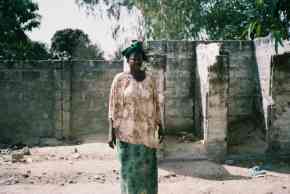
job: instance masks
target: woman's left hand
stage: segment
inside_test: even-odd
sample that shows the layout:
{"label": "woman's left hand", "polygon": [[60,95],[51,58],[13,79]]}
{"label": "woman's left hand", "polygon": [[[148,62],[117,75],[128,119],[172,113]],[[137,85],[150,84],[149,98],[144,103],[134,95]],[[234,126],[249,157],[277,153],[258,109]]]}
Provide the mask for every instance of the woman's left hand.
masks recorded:
{"label": "woman's left hand", "polygon": [[164,130],[161,124],[159,124],[158,127],[158,134],[159,144],[161,144],[163,142],[164,138]]}

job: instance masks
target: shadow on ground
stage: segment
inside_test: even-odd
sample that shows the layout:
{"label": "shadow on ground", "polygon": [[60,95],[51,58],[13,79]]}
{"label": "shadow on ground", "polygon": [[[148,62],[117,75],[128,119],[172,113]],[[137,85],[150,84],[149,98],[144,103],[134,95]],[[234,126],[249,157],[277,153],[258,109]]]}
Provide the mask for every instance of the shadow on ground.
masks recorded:
{"label": "shadow on ground", "polygon": [[[266,174],[277,173],[290,174],[290,161],[285,154],[282,158],[279,156],[261,154],[260,150],[254,150],[254,153],[247,155],[248,152],[242,153],[238,153],[237,157],[230,157],[225,160],[224,164],[219,164],[208,160],[205,148],[201,140],[189,141],[180,141],[180,138],[172,136],[171,137],[167,137],[163,147],[161,158],[159,164],[159,168],[163,169],[172,173],[173,176],[178,175],[192,177],[196,177],[211,180],[232,180],[251,179],[251,168],[258,166],[261,171],[266,171]],[[247,148],[249,150],[254,145],[250,144]],[[245,145],[243,149],[245,152]]]}
{"label": "shadow on ground", "polygon": [[204,160],[200,161],[188,161],[172,162],[168,162],[164,161],[159,163],[159,168],[163,169],[172,173],[173,177],[175,175],[173,174],[184,176],[194,177],[206,179],[211,180],[218,180],[222,181],[227,180],[234,180],[249,179],[252,177],[231,174],[227,169],[223,167],[223,165],[215,163],[210,161]]}

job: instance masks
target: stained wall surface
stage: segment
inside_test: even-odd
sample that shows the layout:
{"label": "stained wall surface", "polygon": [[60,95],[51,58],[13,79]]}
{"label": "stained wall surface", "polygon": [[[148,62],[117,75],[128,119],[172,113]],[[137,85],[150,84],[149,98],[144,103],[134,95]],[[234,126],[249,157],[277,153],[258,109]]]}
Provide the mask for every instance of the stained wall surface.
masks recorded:
{"label": "stained wall surface", "polygon": [[[212,142],[216,141],[221,143],[220,149],[227,149],[226,146],[244,144],[250,137],[259,135],[268,137],[269,146],[276,139],[280,145],[288,142],[284,139],[275,138],[278,130],[279,137],[287,137],[288,117],[286,100],[288,93],[288,69],[280,69],[279,63],[273,63],[273,57],[290,51],[290,44],[286,41],[283,47],[278,49],[278,53],[274,52],[273,41],[266,39],[261,39],[254,41],[148,41],[147,46],[150,68],[159,79],[163,110],[164,124],[168,133],[190,132]],[[107,118],[109,89],[114,76],[119,72],[123,71],[123,61],[108,62],[104,61],[24,61],[20,62],[2,61],[0,65],[0,126],[1,130],[0,143],[18,143],[37,144],[46,138],[66,139],[73,138],[85,139],[90,138],[94,139],[99,133],[107,133],[108,125]],[[270,76],[271,64],[277,64],[273,72],[273,77]],[[283,108],[276,113],[277,107],[270,107],[275,103]],[[288,55],[282,64],[288,65]],[[281,80],[285,81],[283,87],[279,88]],[[273,83],[272,88],[269,83]],[[282,110],[283,115],[279,115]],[[272,128],[267,125],[272,124]]]}
{"label": "stained wall surface", "polygon": [[272,71],[271,88],[270,93],[273,99],[273,103],[270,108],[269,129],[268,139],[270,144],[269,151],[276,152],[290,150],[290,90],[290,53],[286,53],[281,55],[277,55],[272,58]]}
{"label": "stained wall surface", "polygon": [[121,62],[114,62],[110,63],[102,61],[74,61],[71,76],[72,74],[71,105],[71,129],[74,136],[84,136],[88,135],[97,136],[98,133],[106,133],[108,129],[108,98],[111,84],[113,79],[116,74],[122,71],[122,67]]}
{"label": "stained wall surface", "polygon": [[0,63],[0,143],[13,143],[17,144],[19,143],[38,144],[40,139],[49,136],[53,136],[57,133],[56,126],[56,95],[57,87],[56,76],[61,67],[62,64],[58,62],[35,61],[27,62],[26,61],[12,62],[5,61]]}
{"label": "stained wall surface", "polygon": [[49,138],[58,140],[76,138],[81,139],[87,135],[94,137],[101,133],[107,132],[108,126],[107,112],[109,91],[111,83],[115,74],[122,71],[122,62],[90,61],[74,61],[70,62],[58,61],[44,61],[8,62],[0,62],[0,134],[0,142],[3,144],[7,143],[12,144],[19,144],[19,143],[32,145],[45,144]]}

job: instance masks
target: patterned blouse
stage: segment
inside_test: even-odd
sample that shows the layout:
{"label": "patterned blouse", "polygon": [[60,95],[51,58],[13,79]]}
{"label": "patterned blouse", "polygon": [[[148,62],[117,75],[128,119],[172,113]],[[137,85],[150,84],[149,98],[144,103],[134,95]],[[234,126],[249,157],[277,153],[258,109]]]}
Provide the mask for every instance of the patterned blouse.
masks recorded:
{"label": "patterned blouse", "polygon": [[123,72],[116,75],[112,83],[111,88],[109,100],[109,119],[112,119],[113,123],[113,126],[116,130],[116,138],[122,141],[134,144],[142,144],[149,147],[154,148],[158,148],[159,144],[158,141],[157,130],[158,126],[161,122],[157,89],[157,85],[156,81],[153,76],[146,72],[146,78],[142,81],[136,81],[130,73],[126,72]]}

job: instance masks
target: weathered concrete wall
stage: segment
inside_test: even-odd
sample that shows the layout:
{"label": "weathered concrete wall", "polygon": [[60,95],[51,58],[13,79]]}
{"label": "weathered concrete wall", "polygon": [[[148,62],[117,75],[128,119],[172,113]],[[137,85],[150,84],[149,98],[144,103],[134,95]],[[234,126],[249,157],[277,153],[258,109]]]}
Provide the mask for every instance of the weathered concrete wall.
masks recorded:
{"label": "weathered concrete wall", "polygon": [[271,107],[270,111],[268,140],[269,142],[269,147],[268,151],[274,152],[275,153],[279,152],[290,151],[290,52],[281,55],[277,55],[272,58],[272,65],[271,70],[272,68],[271,83],[271,91],[270,93],[272,97],[274,102]]}
{"label": "weathered concrete wall", "polygon": [[[283,114],[278,120],[275,106],[273,107],[271,116],[268,120],[268,104],[272,103],[270,91],[270,69],[271,59],[275,54],[273,42],[266,39],[261,39],[254,42],[250,41],[152,41],[148,42],[148,49],[153,62],[152,70],[159,79],[161,98],[165,81],[164,105],[164,114],[165,126],[168,133],[187,131],[204,135],[205,142],[219,142],[220,147],[212,146],[222,153],[226,148],[226,142],[230,145],[244,144],[257,131],[261,131],[260,135],[265,136],[265,121],[275,123],[267,132],[269,144],[276,141],[286,147],[287,143],[285,139],[276,138],[277,134],[281,137],[287,137],[288,124],[285,120],[289,115],[285,108],[289,107],[280,100],[286,98],[288,84],[282,87],[286,90],[281,91],[277,89],[281,71],[274,72],[272,92],[274,100],[279,106],[283,106]],[[84,140],[87,136],[95,138],[98,133],[107,133],[107,107],[109,90],[113,77],[119,72],[123,71],[123,62],[85,61],[62,62],[58,61],[40,61],[36,62],[0,62],[0,123],[1,131],[0,142],[7,142],[36,144],[46,138],[55,138],[59,139],[77,137]],[[285,47],[279,49],[279,54],[290,51],[290,42],[284,42]]]}
{"label": "weathered concrete wall", "polygon": [[207,111],[207,127],[205,133],[204,141],[207,149],[208,157],[214,159],[214,160],[223,158],[226,154],[227,150],[227,139],[229,125],[228,121],[229,109],[228,103],[229,91],[229,59],[227,54],[225,55],[220,55],[216,56],[216,62],[212,65],[208,67],[208,82],[207,105],[206,103]]}
{"label": "weathered concrete wall", "polygon": [[[204,143],[211,142],[208,146],[208,151],[214,153],[222,155],[226,152],[227,148],[226,143],[231,146],[245,143],[255,131],[263,129],[263,122],[259,122],[263,119],[261,108],[261,96],[259,88],[257,67],[254,52],[253,43],[250,41],[198,41],[196,47],[197,75],[196,83],[200,82],[200,86],[196,85],[198,91],[200,90],[201,101],[196,95],[195,102],[202,105],[200,110],[195,112],[196,119],[201,111],[202,112],[201,125],[204,132]],[[217,81],[217,76],[221,77],[221,81]],[[198,118],[194,121],[198,123]],[[213,68],[217,71],[212,71]]]}
{"label": "weathered concrete wall", "polygon": [[193,42],[172,41],[168,41],[166,51],[167,57],[166,62],[166,90],[165,94],[166,100],[165,106],[166,124],[166,129],[174,131],[186,131],[193,132],[194,128],[194,89],[195,71],[194,50],[195,46]]}
{"label": "weathered concrete wall", "polygon": [[103,61],[74,61],[71,72],[72,76],[72,80],[71,115],[71,125],[72,135],[75,137],[85,138],[87,136],[97,136],[98,133],[107,133],[108,127],[108,98],[112,81],[114,77],[117,73],[122,72],[122,62],[120,61],[113,62],[111,63]]}
{"label": "weathered concrete wall", "polygon": [[122,71],[122,62],[115,62],[111,63],[103,61],[75,61],[71,62],[57,61],[24,61],[20,62],[0,62],[0,129],[1,133],[0,138],[0,143],[18,144],[19,143],[32,145],[37,144],[45,144],[56,143],[51,139],[78,138],[82,139],[87,135],[94,137],[100,132],[107,132],[108,126],[107,116],[108,96],[111,83],[115,74]]}
{"label": "weathered concrete wall", "polygon": [[157,89],[159,100],[159,106],[161,115],[161,119],[162,125],[164,129],[166,128],[165,123],[165,100],[166,80],[166,57],[164,43],[163,41],[159,42],[152,41],[148,42],[146,54],[147,54],[148,60],[148,61],[144,63],[148,65],[147,69],[150,64],[150,68],[149,70],[155,78],[157,82]]}
{"label": "weathered concrete wall", "polygon": [[[289,151],[287,129],[287,122],[290,118],[284,117],[288,115],[281,116],[281,108],[283,106],[282,113],[286,107],[287,110],[287,96],[288,95],[284,96],[286,101],[282,103],[283,96],[286,91],[287,87],[285,88],[283,84],[288,82],[286,77],[285,82],[281,82],[282,77],[278,75],[281,71],[281,75],[287,72],[283,72],[283,67],[281,70],[280,68],[287,65],[287,60],[280,64],[279,64],[281,60],[278,59],[281,54],[284,59],[283,54],[290,52],[290,41],[283,41],[283,46],[279,45],[276,54],[274,40],[270,37],[266,37],[254,40],[255,46],[255,53],[258,66],[260,84],[262,95],[263,108],[266,124],[266,130],[267,138],[268,150],[271,151],[275,150],[275,152],[279,150],[284,151]],[[277,70],[275,70],[274,66],[277,66]],[[274,57],[278,54],[278,58]],[[279,85],[280,82],[283,85]],[[288,127],[289,130],[289,124]]]}
{"label": "weathered concrete wall", "polygon": [[204,139],[208,138],[207,137],[208,131],[207,132],[208,126],[208,113],[207,115],[208,109],[208,104],[209,82],[209,68],[217,63],[217,57],[220,52],[220,48],[221,44],[217,42],[196,42],[196,64],[197,68],[196,68],[195,91],[195,128],[202,133],[204,132]]}
{"label": "weathered concrete wall", "polygon": [[0,133],[1,131],[0,140],[1,143],[12,143],[16,144],[20,143],[37,144],[39,143],[41,138],[43,138],[55,136],[56,122],[56,109],[55,96],[57,87],[55,74],[60,70],[61,64],[59,63],[49,63],[42,61],[35,61],[27,62],[23,61],[19,62],[3,61],[0,64]]}
{"label": "weathered concrete wall", "polygon": [[272,57],[277,54],[282,54],[290,51],[290,42],[288,41],[284,41],[283,44],[285,46],[278,45],[278,49],[276,54],[274,43],[275,45],[274,40],[270,37],[267,37],[263,38],[255,39],[254,43],[255,47],[255,52],[259,75],[259,79],[261,90],[262,96],[263,108],[266,124],[266,128],[268,128],[267,124],[268,124],[269,121],[268,116],[269,107],[273,102],[270,92],[271,69],[271,65]]}
{"label": "weathered concrete wall", "polygon": [[[208,104],[211,102],[206,102],[208,94],[215,88],[209,89],[209,81],[213,75],[209,74],[210,65],[211,66],[215,64],[218,57],[222,55],[223,61],[228,61],[229,68],[228,91],[226,101],[227,101],[228,111],[227,117],[224,122],[228,123],[227,141],[231,144],[239,144],[249,137],[247,136],[257,128],[257,119],[262,118],[259,107],[263,105],[259,102],[260,96],[257,67],[254,52],[253,43],[250,41],[199,41],[196,48],[197,58],[198,75],[200,82],[200,86],[197,86],[201,92],[202,116],[202,128],[207,135],[208,121],[207,115],[209,115]],[[198,98],[196,98],[197,103]]]}
{"label": "weathered concrete wall", "polygon": [[258,131],[264,130],[265,126],[264,125],[263,113],[262,110],[261,93],[259,85],[258,70],[254,52],[254,47],[253,42],[249,41],[229,41],[223,43],[222,50],[221,52],[226,55],[228,55],[229,67],[229,91],[228,104],[229,108],[228,113],[228,143],[234,145],[243,143],[247,140]]}
{"label": "weathered concrete wall", "polygon": [[209,80],[211,79],[208,74],[208,70],[210,66],[216,64],[216,56],[223,56],[229,65],[229,72],[227,100],[228,111],[226,123],[228,123],[227,135],[227,141],[231,144],[242,144],[255,130],[264,130],[264,124],[260,89],[258,71],[254,50],[254,45],[252,41],[153,41],[148,45],[160,55],[165,55],[166,66],[165,117],[166,128],[170,131],[180,131],[190,129],[194,132],[203,134],[203,130],[207,130],[208,124],[207,96],[209,92]]}
{"label": "weathered concrete wall", "polygon": [[164,66],[165,78],[165,115],[164,117],[167,133],[173,133],[185,131],[194,132],[194,91],[195,69],[194,42],[184,41],[150,41],[148,45],[148,49],[155,57],[162,56],[165,67]]}

